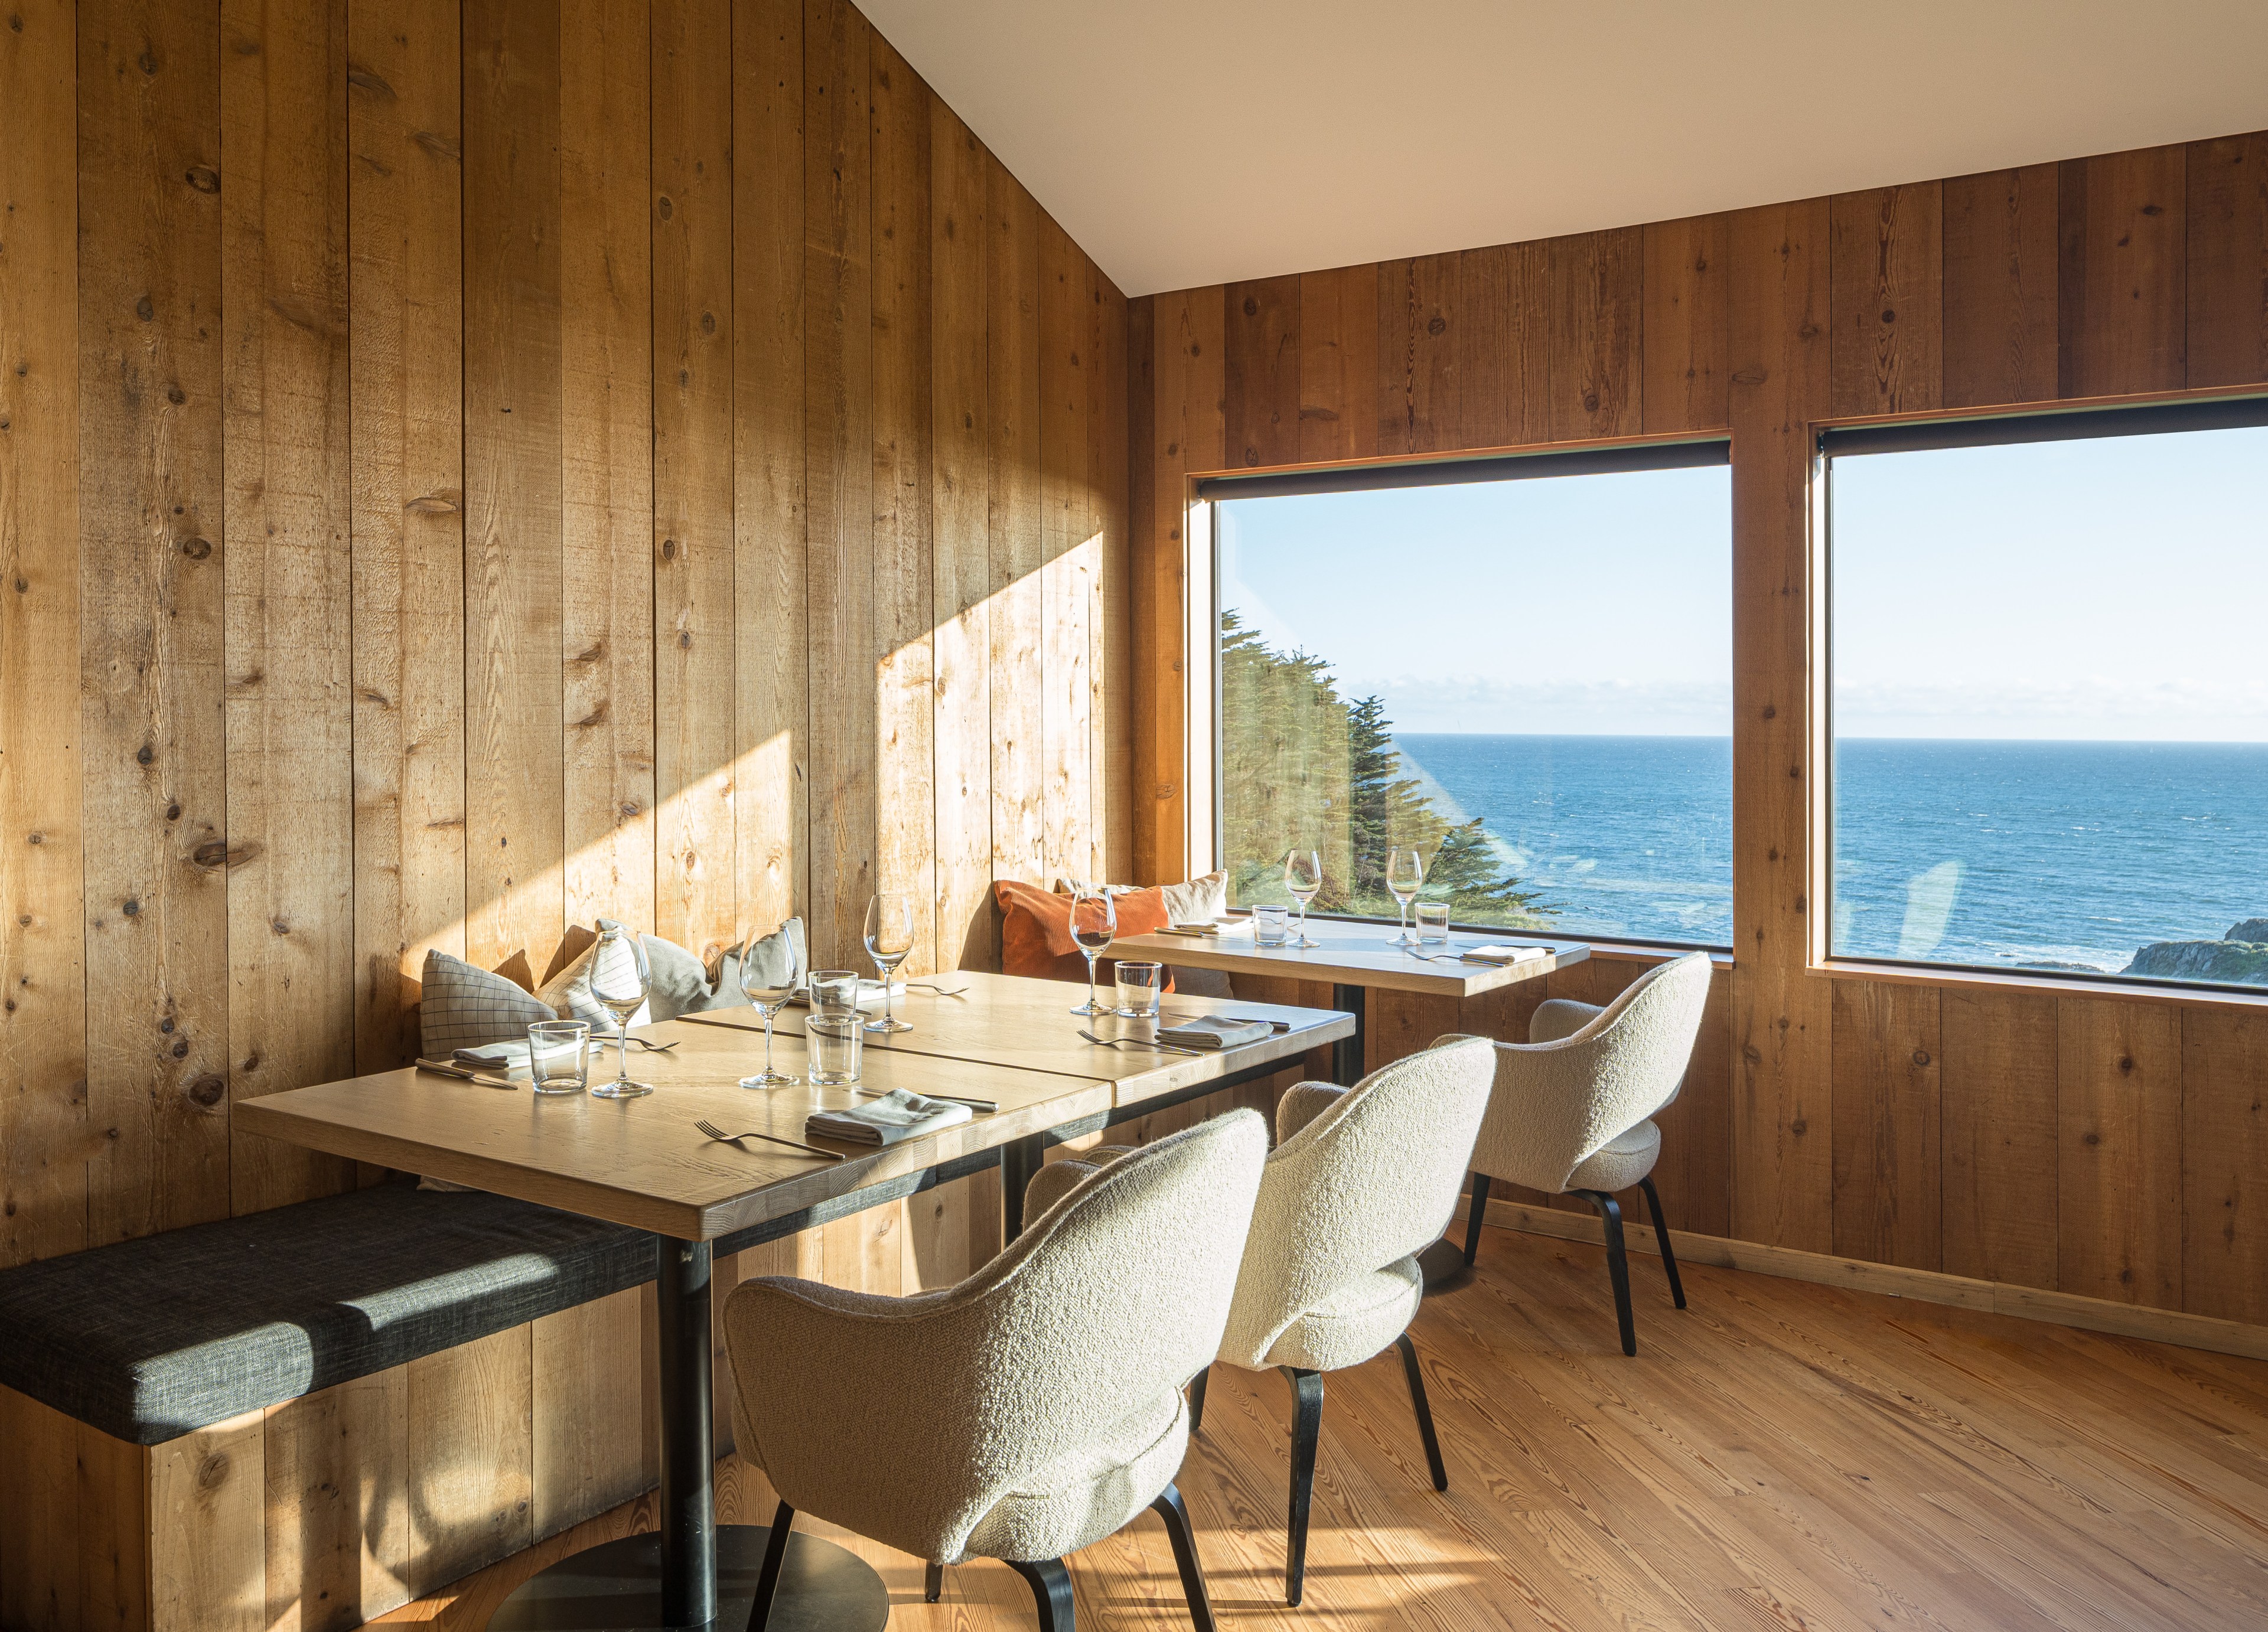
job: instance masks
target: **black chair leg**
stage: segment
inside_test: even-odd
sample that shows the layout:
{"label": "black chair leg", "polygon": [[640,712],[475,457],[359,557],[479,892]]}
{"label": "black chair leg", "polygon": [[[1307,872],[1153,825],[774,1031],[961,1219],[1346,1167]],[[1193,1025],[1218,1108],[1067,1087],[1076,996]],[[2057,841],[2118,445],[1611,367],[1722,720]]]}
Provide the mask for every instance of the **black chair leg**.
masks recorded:
{"label": "black chair leg", "polygon": [[1035,1593],[1039,1632],[1075,1632],[1075,1611],[1071,1580],[1061,1559],[1029,1562],[1006,1560],[1012,1569],[1024,1577]]}
{"label": "black chair leg", "polygon": [[1465,1263],[1469,1267],[1476,1262],[1481,1228],[1484,1223],[1491,1181],[1487,1176],[1473,1172],[1469,1176],[1470,1203],[1466,1239],[1463,1251]]}
{"label": "black chair leg", "polygon": [[1429,1465],[1435,1490],[1447,1491],[1448,1482],[1435,1430],[1418,1360],[1410,1337],[1405,1332],[1395,1340],[1403,1357],[1411,1400]]}
{"label": "black chair leg", "polygon": [[1215,1632],[1215,1624],[1200,1564],[1195,1547],[1193,1532],[1182,1497],[1174,1485],[1170,1482],[1151,1505],[1165,1522],[1196,1632]]}
{"label": "black chair leg", "polygon": [[1289,1509],[1289,1531],[1285,1602],[1288,1606],[1299,1606],[1303,1594],[1305,1560],[1314,1479],[1324,1396],[1322,1375],[1318,1371],[1285,1366],[1284,1371],[1292,1386],[1294,1404]]}
{"label": "black chair leg", "polygon": [[1201,1431],[1210,1367],[1199,1371],[1190,1380],[1189,1386],[1189,1430],[1193,1437]]}
{"label": "black chair leg", "polygon": [[924,1601],[932,1604],[940,1601],[943,1584],[943,1565],[933,1561],[926,1563],[924,1579]]}
{"label": "black chair leg", "polygon": [[1623,1351],[1627,1356],[1636,1356],[1637,1345],[1620,1206],[1611,1194],[1600,1191],[1579,1191],[1602,1216],[1610,1276],[1615,1295]]}
{"label": "black chair leg", "polygon": [[1648,1202],[1660,1255],[1673,1295],[1675,1306],[1682,1310],[1688,1306],[1659,1195],[1649,1175],[1639,1181]]}
{"label": "black chair leg", "polygon": [[747,1625],[747,1632],[763,1632],[775,1598],[793,1523],[794,1509],[783,1500],[778,1505],[773,1518]]}

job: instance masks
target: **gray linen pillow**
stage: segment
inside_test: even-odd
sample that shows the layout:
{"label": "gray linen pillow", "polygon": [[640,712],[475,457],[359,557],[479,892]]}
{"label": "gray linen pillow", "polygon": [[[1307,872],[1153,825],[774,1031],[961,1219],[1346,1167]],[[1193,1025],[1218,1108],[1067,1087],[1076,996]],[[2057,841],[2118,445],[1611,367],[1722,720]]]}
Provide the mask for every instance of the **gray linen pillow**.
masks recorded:
{"label": "gray linen pillow", "polygon": [[743,990],[741,972],[743,961],[754,963],[769,983],[781,983],[808,973],[803,922],[799,916],[788,919],[777,930],[743,947],[736,947],[724,953],[715,987],[709,999],[681,1011],[743,1006],[748,1002]]}

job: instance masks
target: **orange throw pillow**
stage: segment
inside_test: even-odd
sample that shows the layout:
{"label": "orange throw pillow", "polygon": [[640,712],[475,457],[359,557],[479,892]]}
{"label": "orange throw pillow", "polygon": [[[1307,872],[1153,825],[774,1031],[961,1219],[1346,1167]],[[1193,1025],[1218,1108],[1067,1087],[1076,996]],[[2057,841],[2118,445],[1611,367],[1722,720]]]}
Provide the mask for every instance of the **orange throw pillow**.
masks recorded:
{"label": "orange throw pillow", "polygon": [[[1071,895],[1055,893],[1018,880],[996,880],[996,901],[1003,914],[1002,968],[1008,974],[1084,982],[1087,973],[1086,960],[1070,934]],[[1161,889],[1154,886],[1114,896],[1118,933],[1123,936],[1152,933],[1167,927],[1168,915]],[[1113,959],[1098,959],[1097,979],[1107,984],[1115,979]]]}

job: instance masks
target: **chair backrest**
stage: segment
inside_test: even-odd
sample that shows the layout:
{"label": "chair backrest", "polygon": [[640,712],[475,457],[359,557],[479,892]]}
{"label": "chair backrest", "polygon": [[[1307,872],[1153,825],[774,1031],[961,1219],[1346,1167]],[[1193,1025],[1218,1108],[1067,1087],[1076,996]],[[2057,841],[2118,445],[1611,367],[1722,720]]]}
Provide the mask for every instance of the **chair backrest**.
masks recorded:
{"label": "chair backrest", "polygon": [[1573,1169],[1609,1141],[1647,1119],[1675,1097],[1686,1071],[1707,999],[1711,965],[1706,952],[1692,952],[1646,972],[1585,1026],[1561,1039],[1531,1044],[1497,1043],[1495,1087],[1475,1149],[1473,1167],[1484,1174],[1555,1194],[1563,1191]]}
{"label": "chair backrest", "polygon": [[1372,1073],[1276,1150],[1267,1163],[1220,1357],[1256,1368],[1289,1324],[1354,1277],[1382,1269],[1439,1239],[1450,1218],[1493,1079],[1493,1059],[1486,1040],[1466,1038],[1410,1055]]}

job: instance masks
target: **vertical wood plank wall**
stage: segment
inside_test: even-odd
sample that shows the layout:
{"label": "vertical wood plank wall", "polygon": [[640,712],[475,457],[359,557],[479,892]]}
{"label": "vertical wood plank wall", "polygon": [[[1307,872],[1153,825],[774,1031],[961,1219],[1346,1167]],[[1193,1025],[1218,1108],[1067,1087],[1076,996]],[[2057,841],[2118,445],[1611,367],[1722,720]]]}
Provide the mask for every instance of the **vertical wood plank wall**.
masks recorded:
{"label": "vertical wood plank wall", "polygon": [[[1131,303],[1134,856],[1140,878],[1183,877],[1182,509],[1187,474],[1252,466],[1722,429],[1733,437],[1734,963],[1719,973],[1688,1087],[1666,1118],[1660,1187],[1675,1224],[1767,1243],[2251,1321],[2268,1320],[2268,1024],[2244,1006],[1830,979],[1806,972],[1811,742],[1808,717],[1808,423],[1827,417],[2268,383],[2268,134],[2257,133],[1602,232],[1144,297]],[[1373,1064],[1454,1028],[1519,1037],[1534,996],[1457,1005],[1373,994]],[[1646,966],[1602,959],[1552,980],[1553,993],[1601,1002]]]}
{"label": "vertical wood plank wall", "polygon": [[[230,1133],[234,1100],[402,1061],[426,949],[545,972],[568,924],[618,915],[707,953],[801,911],[818,960],[856,960],[867,894],[903,888],[919,901],[921,968],[990,958],[991,877],[1125,874],[1130,847],[1125,298],[844,0],[25,0],[0,36],[0,672],[1,1265],[331,1192],[354,1181],[344,1165]],[[960,1262],[967,1220],[924,1210]]]}

